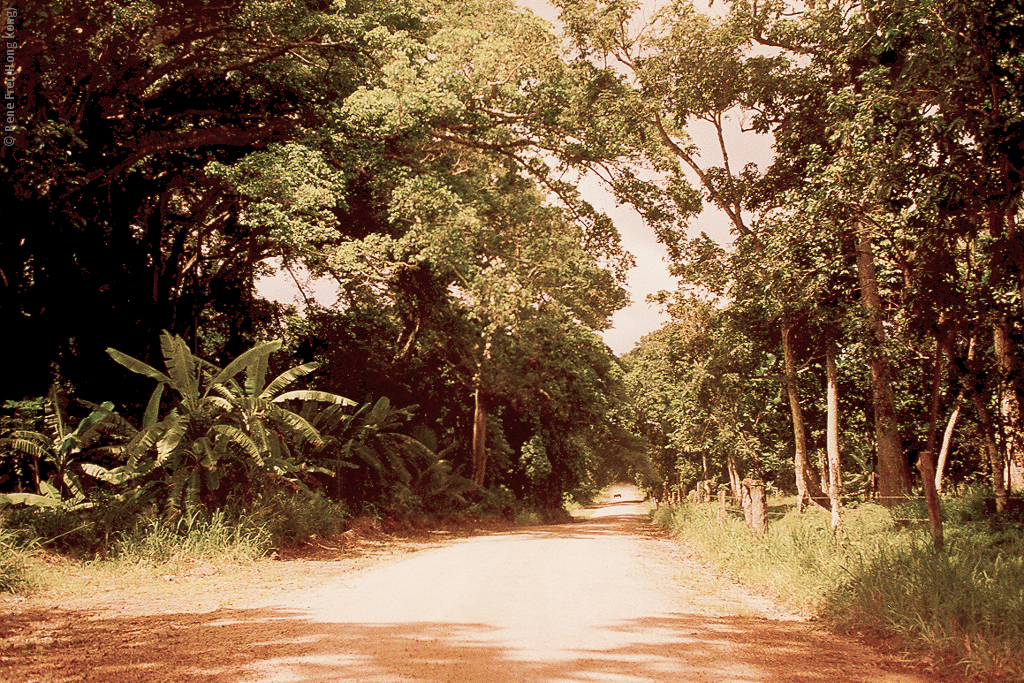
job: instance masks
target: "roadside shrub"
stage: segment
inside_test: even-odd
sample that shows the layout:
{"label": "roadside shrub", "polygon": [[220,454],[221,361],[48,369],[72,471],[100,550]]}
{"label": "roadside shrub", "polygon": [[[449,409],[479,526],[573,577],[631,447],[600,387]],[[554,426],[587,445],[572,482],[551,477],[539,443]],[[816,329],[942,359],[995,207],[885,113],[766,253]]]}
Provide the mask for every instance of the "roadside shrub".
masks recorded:
{"label": "roadside shrub", "polygon": [[153,512],[152,507],[144,502],[144,496],[119,496],[100,490],[95,490],[90,495],[93,503],[87,507],[22,507],[9,510],[9,524],[10,531],[23,540],[34,539],[47,549],[60,552],[72,557],[90,559],[94,557],[104,557],[123,535],[129,534]]}
{"label": "roadside shrub", "polygon": [[500,516],[510,520],[514,519],[521,506],[514,493],[507,486],[499,486],[477,491],[478,500],[466,509],[465,514],[471,516],[475,515],[484,516]]}
{"label": "roadside shrub", "polygon": [[13,533],[23,539],[35,537],[39,539],[40,544],[50,549],[56,550],[80,557],[91,557],[98,547],[97,540],[92,531],[93,522],[84,518],[80,511],[74,511],[58,507],[56,508],[29,508],[12,510],[10,517],[10,523]]}
{"label": "roadside shrub", "polygon": [[479,500],[465,510],[465,515],[472,516],[494,517],[499,516],[522,526],[533,526],[565,523],[571,520],[572,516],[565,508],[552,508],[535,505],[517,499],[511,489],[505,486],[498,486],[493,488],[482,490],[477,493]]}

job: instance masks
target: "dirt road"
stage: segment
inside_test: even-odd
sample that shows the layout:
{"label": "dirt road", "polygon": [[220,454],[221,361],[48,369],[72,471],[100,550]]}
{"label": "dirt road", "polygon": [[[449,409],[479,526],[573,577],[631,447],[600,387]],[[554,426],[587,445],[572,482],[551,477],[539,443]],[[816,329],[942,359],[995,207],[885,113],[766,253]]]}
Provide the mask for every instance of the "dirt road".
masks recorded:
{"label": "dirt road", "polygon": [[414,554],[403,559],[309,583],[307,588],[246,592],[244,585],[218,594],[214,576],[208,585],[181,585],[205,606],[140,609],[129,600],[89,610],[74,605],[56,617],[29,609],[21,615],[22,628],[35,628],[37,644],[21,642],[0,652],[0,679],[42,683],[70,681],[178,681],[283,683],[287,681],[544,683],[615,682],[752,682],[924,683],[933,679],[913,674],[855,642],[823,634],[794,615],[712,573],[685,555],[678,544],[644,527],[642,509],[624,488],[608,505],[589,512],[580,523],[486,535]]}

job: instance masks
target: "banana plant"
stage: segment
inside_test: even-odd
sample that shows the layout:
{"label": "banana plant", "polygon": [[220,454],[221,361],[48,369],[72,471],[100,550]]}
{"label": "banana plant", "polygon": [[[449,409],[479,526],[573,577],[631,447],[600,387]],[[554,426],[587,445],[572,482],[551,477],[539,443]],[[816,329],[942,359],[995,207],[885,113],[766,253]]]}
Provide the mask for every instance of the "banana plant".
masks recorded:
{"label": "banana plant", "polygon": [[[116,421],[112,402],[92,406],[92,412],[72,429],[62,408],[58,389],[55,384],[51,389],[44,405],[44,423],[46,432],[27,430],[13,430],[8,437],[0,440],[0,448],[33,458],[37,493],[15,493],[0,495],[0,502],[38,507],[62,507],[68,509],[82,509],[91,506],[79,476],[88,465],[79,462],[79,456],[94,443],[101,434]],[[53,472],[49,480],[39,479],[40,464],[48,464]]]}
{"label": "banana plant", "polygon": [[[124,467],[104,473],[109,477],[137,478],[155,476],[165,484],[168,505],[174,511],[192,512],[217,505],[233,492],[247,498],[262,484],[284,480],[300,486],[304,465],[293,456],[291,445],[304,442],[318,447],[326,443],[317,429],[299,414],[287,409],[287,401],[313,401],[341,406],[354,405],[351,400],[331,393],[311,390],[284,391],[293,381],[314,371],[318,365],[311,363],[293,367],[267,383],[269,356],[282,347],[280,339],[255,346],[220,368],[194,355],[181,337],[164,332],[160,340],[166,373],[112,348],[107,350],[112,359],[132,371],[158,381],[144,412],[142,428],[126,449],[127,458]],[[161,418],[160,409],[165,387],[177,395],[173,407]]]}
{"label": "banana plant", "polygon": [[[318,450],[324,457],[320,461],[330,471],[340,473],[347,469],[361,468],[372,473],[371,477],[359,476],[359,497],[364,500],[380,497],[385,504],[392,504],[397,500],[414,501],[426,508],[438,510],[466,503],[462,495],[473,488],[472,482],[459,474],[445,456],[453,447],[437,453],[435,440],[429,436],[418,438],[405,433],[409,420],[413,417],[416,406],[395,408],[387,397],[365,403],[353,412],[341,406],[318,407],[308,404],[303,413],[327,440],[327,446]],[[342,477],[336,477],[334,497],[342,498]]]}

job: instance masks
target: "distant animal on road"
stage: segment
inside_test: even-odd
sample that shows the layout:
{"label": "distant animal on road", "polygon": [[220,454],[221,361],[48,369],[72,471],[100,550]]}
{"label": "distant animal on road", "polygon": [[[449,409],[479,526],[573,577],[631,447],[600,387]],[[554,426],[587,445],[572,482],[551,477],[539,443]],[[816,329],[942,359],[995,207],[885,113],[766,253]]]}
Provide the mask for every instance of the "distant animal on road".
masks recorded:
{"label": "distant animal on road", "polygon": [[613,499],[616,498],[621,498],[621,494],[617,493],[616,493],[614,494],[613,495]]}

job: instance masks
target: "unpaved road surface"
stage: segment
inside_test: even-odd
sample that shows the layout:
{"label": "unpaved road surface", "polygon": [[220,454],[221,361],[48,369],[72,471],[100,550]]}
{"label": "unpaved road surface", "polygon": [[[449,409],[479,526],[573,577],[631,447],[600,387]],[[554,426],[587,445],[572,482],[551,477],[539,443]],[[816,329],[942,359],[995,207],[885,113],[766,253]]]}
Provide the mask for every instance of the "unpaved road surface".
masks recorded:
{"label": "unpaved road surface", "polygon": [[678,543],[644,525],[644,508],[629,499],[630,489],[620,489],[620,496],[586,514],[577,524],[527,529],[474,537],[360,568],[334,569],[330,562],[302,565],[297,583],[254,577],[250,585],[218,586],[217,576],[170,578],[176,598],[108,596],[62,606],[25,604],[0,631],[0,680],[13,682],[120,681],[284,682],[289,681],[509,683],[655,682],[692,683],[814,682],[929,683],[933,680],[850,640],[823,633],[801,618],[715,574],[689,557]]}

